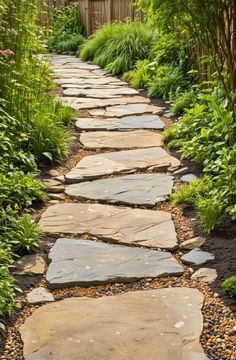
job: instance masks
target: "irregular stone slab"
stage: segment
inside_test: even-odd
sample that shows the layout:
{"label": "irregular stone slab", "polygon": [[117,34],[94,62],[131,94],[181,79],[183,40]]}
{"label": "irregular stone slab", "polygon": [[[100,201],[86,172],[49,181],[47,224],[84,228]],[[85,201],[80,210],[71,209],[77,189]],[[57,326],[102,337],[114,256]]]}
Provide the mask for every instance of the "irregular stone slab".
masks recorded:
{"label": "irregular stone slab", "polygon": [[86,287],[105,283],[120,282],[130,282],[146,277],[153,278],[172,275],[177,276],[183,274],[183,269],[170,253],[161,251],[107,244],[87,240],[83,240],[64,238],[66,239],[58,239],[50,252],[49,257],[52,260],[49,266],[46,277],[49,287],[53,289],[74,286],[82,286]]}
{"label": "irregular stone slab", "polygon": [[41,256],[37,254],[32,254],[34,255],[27,255],[21,258],[15,263],[16,269],[14,269],[14,274],[21,275],[37,275],[44,274],[46,266],[46,264],[44,260]]}
{"label": "irregular stone slab", "polygon": [[211,283],[215,281],[217,277],[217,273],[216,269],[206,268],[201,268],[197,270],[191,277],[192,280],[199,280],[210,284]]}
{"label": "irregular stone slab", "polygon": [[84,78],[87,79],[91,79],[95,78],[95,79],[99,78],[99,75],[97,75],[91,72],[84,70],[79,70],[67,69],[69,70],[63,69],[65,70],[55,71],[54,74],[54,78],[62,77],[65,78],[70,78],[71,76],[76,77],[78,77],[82,79]]}
{"label": "irregular stone slab", "polygon": [[52,302],[54,301],[54,297],[52,293],[45,288],[44,287],[34,288],[31,292],[28,293],[26,297],[27,301],[31,304],[38,304],[48,302]]}
{"label": "irregular stone slab", "polygon": [[113,204],[120,203],[128,205],[140,205],[150,207],[154,206],[161,201],[165,201],[167,196],[172,192],[173,182],[173,176],[166,174],[136,174],[120,177],[97,180],[90,182],[82,182],[84,183],[70,185],[66,187],[66,194],[79,200],[98,200]]}
{"label": "irregular stone slab", "polygon": [[62,92],[64,96],[80,97],[99,98],[103,99],[104,98],[110,98],[118,96],[127,95],[137,95],[138,93],[139,92],[131,88],[121,87],[117,88],[106,89],[108,88],[98,89],[94,88],[92,89],[86,89],[68,88]]}
{"label": "irregular stone slab", "polygon": [[203,251],[200,249],[195,249],[182,256],[181,259],[184,263],[192,265],[200,265],[205,263],[208,261],[214,260],[214,255],[208,252]]}
{"label": "irregular stone slab", "polygon": [[75,61],[77,62],[67,62],[63,64],[57,65],[54,66],[54,70],[57,69],[61,70],[68,69],[76,69],[87,70],[91,71],[100,69],[99,66],[82,62],[81,62]]}
{"label": "irregular stone slab", "polygon": [[155,290],[130,292],[125,294],[101,297],[96,299],[86,298],[70,298],[54,303],[48,304],[36,309],[20,328],[20,332],[24,345],[24,360],[76,360],[80,359],[87,360],[117,360],[132,359],[141,360],[145,359],[172,360],[207,360],[199,340],[203,326],[203,317],[201,313],[203,302],[203,296],[197,289],[185,288],[167,288]]}
{"label": "irregular stone slab", "polygon": [[175,249],[177,246],[177,240],[174,225],[171,219],[171,214],[163,211],[157,211],[119,207],[97,204],[65,203],[50,206],[42,215],[39,223],[42,229],[47,233],[56,235],[61,233],[64,234],[87,234],[110,242],[125,244],[168,249]]}
{"label": "irregular stone slab", "polygon": [[162,135],[154,132],[142,130],[136,130],[128,132],[109,132],[105,131],[89,132],[81,133],[80,137],[80,141],[85,149],[115,149],[138,148],[147,148],[152,147],[159,146],[163,145]]}
{"label": "irregular stone slab", "polygon": [[192,250],[198,248],[200,248],[206,241],[206,239],[202,237],[196,237],[191,239],[190,239],[183,242],[179,245],[180,250],[181,249],[188,250]]}
{"label": "irregular stone slab", "polygon": [[179,166],[181,161],[169,155],[166,151],[159,147],[153,147],[153,148],[112,152],[103,153],[84,157],[70,172],[66,174],[66,178],[67,182],[78,182],[98,178],[102,176],[123,173],[132,173],[138,170],[154,169],[163,171],[172,166]]}
{"label": "irregular stone slab", "polygon": [[192,174],[187,174],[181,177],[181,179],[182,183],[187,184],[192,182],[198,179],[199,179],[196,175]]}
{"label": "irregular stone slab", "polygon": [[58,85],[61,85],[66,83],[78,85],[88,84],[93,85],[105,85],[109,84],[124,85],[128,85],[127,82],[122,81],[114,77],[103,77],[89,78],[85,80],[77,77],[71,77],[71,76],[68,78],[69,77],[57,79],[55,80]]}
{"label": "irregular stone slab", "polygon": [[[146,104],[150,103],[150,99],[139,96],[125,97],[126,96],[122,97],[107,99],[100,99],[86,98],[64,97],[59,97],[60,100],[64,103],[70,106],[76,110],[91,109],[98,109],[95,111],[99,111],[98,108],[104,108],[108,106],[119,104],[134,104],[143,105],[139,103],[143,103]],[[102,114],[94,115],[97,116],[103,116],[103,112],[102,110]],[[157,106],[154,108],[158,110]]]}
{"label": "irregular stone slab", "polygon": [[161,120],[159,116],[155,115],[143,115],[141,116],[130,116],[119,118],[96,119],[94,118],[79,118],[76,122],[76,127],[80,130],[91,130],[95,131],[104,130],[118,130],[120,131],[138,129],[155,129],[160,130],[164,129],[165,125],[163,121]]}
{"label": "irregular stone slab", "polygon": [[[77,89],[104,89],[104,85],[100,85],[88,84],[85,82],[85,84],[76,84],[64,83],[60,86],[64,89],[72,88]],[[109,83],[111,84],[106,84],[105,87],[107,89],[115,89],[123,87],[124,84],[122,83]]]}
{"label": "irregular stone slab", "polygon": [[142,103],[138,103],[134,105],[130,102],[127,103],[127,104],[108,107],[106,109],[102,110],[93,110],[89,111],[90,115],[94,116],[115,117],[120,117],[132,115],[142,115],[146,113],[150,113],[156,115],[162,115],[164,110],[164,108],[159,107],[151,105],[147,105],[143,103],[143,100]]}

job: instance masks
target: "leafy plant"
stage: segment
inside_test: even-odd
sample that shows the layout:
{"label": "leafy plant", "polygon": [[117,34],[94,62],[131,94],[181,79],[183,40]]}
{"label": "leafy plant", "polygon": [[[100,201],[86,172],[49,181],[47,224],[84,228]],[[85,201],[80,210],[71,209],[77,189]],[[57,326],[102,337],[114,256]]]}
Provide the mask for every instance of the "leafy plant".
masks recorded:
{"label": "leafy plant", "polygon": [[4,236],[0,237],[1,241],[2,241],[12,249],[12,251],[18,254],[23,254],[32,252],[38,248],[41,235],[41,232],[38,226],[31,218],[28,214],[24,214],[24,215],[17,219],[12,220],[8,232]]}
{"label": "leafy plant", "polygon": [[147,59],[143,60],[139,60],[136,62],[134,70],[127,72],[124,75],[124,79],[130,82],[131,86],[135,88],[136,89],[142,89],[146,87],[148,82],[150,81],[150,75],[149,71],[148,66],[150,63],[151,62]]}
{"label": "leafy plant", "polygon": [[75,3],[71,5],[66,7],[60,8],[55,8],[53,16],[53,25],[51,31],[51,35],[48,40],[49,49],[55,51],[59,52],[76,51],[80,45],[84,43],[85,39],[83,35],[84,33],[84,27],[80,20],[80,16],[78,7]]}
{"label": "leafy plant", "polygon": [[178,115],[183,113],[185,109],[189,109],[193,107],[197,102],[197,98],[196,94],[192,91],[188,92],[187,92],[180,95],[175,99],[174,104],[171,109],[171,110],[174,115]]}
{"label": "leafy plant", "polygon": [[226,293],[227,294],[233,297],[234,296],[236,296],[236,275],[233,276],[227,279],[222,283],[222,287]]}
{"label": "leafy plant", "polygon": [[181,187],[177,192],[172,194],[170,198],[174,205],[183,204],[194,205],[199,195],[204,195],[210,191],[212,189],[213,185],[211,179],[206,176],[202,178],[194,181]]}
{"label": "leafy plant", "polygon": [[171,95],[176,93],[176,91],[182,89],[188,85],[183,75],[179,69],[168,65],[165,65],[156,67],[155,76],[149,81],[148,86],[148,97],[162,97],[168,100]]}

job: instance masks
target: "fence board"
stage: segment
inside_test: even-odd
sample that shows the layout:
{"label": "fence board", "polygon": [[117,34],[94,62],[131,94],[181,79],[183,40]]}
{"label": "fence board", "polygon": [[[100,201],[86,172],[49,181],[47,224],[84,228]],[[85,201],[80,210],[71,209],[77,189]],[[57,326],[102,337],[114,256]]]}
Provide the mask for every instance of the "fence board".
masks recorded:
{"label": "fence board", "polygon": [[85,27],[86,35],[89,36],[101,26],[109,22],[116,21],[122,21],[128,18],[133,19],[138,18],[142,19],[142,14],[136,11],[135,6],[135,0],[81,0],[77,1],[69,0],[39,0],[39,6],[40,14],[39,19],[40,23],[44,26],[50,26],[52,19],[52,12],[55,7],[68,5],[70,3],[78,3],[78,6],[80,13],[81,20]]}

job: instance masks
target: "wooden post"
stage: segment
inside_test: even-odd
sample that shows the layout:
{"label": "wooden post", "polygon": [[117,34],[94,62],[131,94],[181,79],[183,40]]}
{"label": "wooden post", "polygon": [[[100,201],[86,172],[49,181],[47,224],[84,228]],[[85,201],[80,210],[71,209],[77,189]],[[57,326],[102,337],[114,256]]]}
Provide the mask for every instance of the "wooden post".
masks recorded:
{"label": "wooden post", "polygon": [[107,0],[108,2],[108,16],[107,14],[108,18],[108,22],[111,22],[112,20],[112,1],[114,0]]}
{"label": "wooden post", "polygon": [[90,13],[89,0],[86,0],[85,4],[86,16],[86,30],[87,36],[90,36],[91,34],[90,17]]}

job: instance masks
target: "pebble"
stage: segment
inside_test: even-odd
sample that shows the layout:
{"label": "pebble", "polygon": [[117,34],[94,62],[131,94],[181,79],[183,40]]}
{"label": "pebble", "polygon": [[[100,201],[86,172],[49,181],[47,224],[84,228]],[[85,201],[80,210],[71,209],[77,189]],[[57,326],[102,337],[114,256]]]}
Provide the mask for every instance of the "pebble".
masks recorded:
{"label": "pebble", "polygon": [[55,177],[60,176],[60,174],[57,170],[53,169],[48,172],[48,173],[51,177]]}

